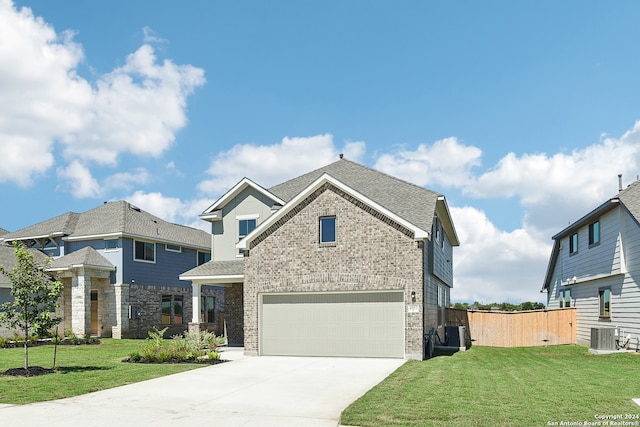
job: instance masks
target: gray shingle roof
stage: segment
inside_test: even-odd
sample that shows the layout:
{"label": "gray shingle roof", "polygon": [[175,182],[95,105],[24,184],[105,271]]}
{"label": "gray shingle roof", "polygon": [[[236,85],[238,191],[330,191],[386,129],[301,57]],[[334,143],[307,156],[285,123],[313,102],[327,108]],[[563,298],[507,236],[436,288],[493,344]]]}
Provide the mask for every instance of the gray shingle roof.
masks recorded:
{"label": "gray shingle roof", "polygon": [[[11,270],[15,267],[17,260],[15,253],[14,246],[0,243],[0,265],[3,265],[6,270]],[[45,263],[48,257],[41,252],[35,249],[26,249],[33,254],[36,261],[43,264]],[[0,283],[5,284],[9,283],[8,277],[0,273]]]}
{"label": "gray shingle roof", "polygon": [[441,195],[432,191],[350,161],[342,159],[326,166],[275,186],[269,189],[271,193],[288,202],[325,173],[331,176],[407,221],[428,232],[431,230],[437,199]]}
{"label": "gray shingle roof", "polygon": [[93,248],[91,247],[86,247],[59,258],[53,261],[50,267],[50,269],[54,270],[67,269],[73,266],[84,266],[111,270],[116,269],[111,262],[110,262]]}
{"label": "gray shingle roof", "polygon": [[8,233],[10,232],[8,231],[7,230],[0,227],[0,236],[2,236]]}
{"label": "gray shingle roof", "polygon": [[80,214],[72,212],[69,212],[58,216],[13,232],[3,235],[2,238],[8,241],[11,240],[17,240],[25,238],[61,235],[67,235],[73,232]]}
{"label": "gray shingle roof", "polygon": [[640,181],[636,181],[631,184],[617,195],[620,200],[638,222],[640,222]]}
{"label": "gray shingle roof", "polygon": [[80,214],[70,212],[12,233],[2,236],[5,240],[25,238],[39,236],[47,236],[55,234],[67,236],[72,239],[113,234],[120,234],[131,237],[147,238],[156,241],[165,241],[181,245],[207,249],[211,248],[211,239],[210,234],[204,231],[189,227],[167,222],[124,201],[106,203],[98,207]]}
{"label": "gray shingle roof", "polygon": [[240,260],[222,261],[210,261],[199,266],[180,275],[181,278],[204,276],[227,276],[244,275],[244,259],[238,259]]}

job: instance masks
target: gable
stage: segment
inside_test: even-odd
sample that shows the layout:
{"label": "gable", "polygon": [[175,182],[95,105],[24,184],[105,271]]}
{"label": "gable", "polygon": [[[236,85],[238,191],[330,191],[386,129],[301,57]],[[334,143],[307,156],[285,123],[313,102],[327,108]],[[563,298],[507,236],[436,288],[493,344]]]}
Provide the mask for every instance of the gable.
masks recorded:
{"label": "gable", "polygon": [[[341,159],[324,167],[270,188],[269,191],[287,202],[291,200],[324,175],[328,175],[339,181],[375,204],[423,230],[431,230],[434,213],[439,194],[432,191],[350,161],[345,159]],[[457,237],[451,240],[456,241]]]}
{"label": "gable", "polygon": [[[419,229],[412,224],[380,206],[328,175],[324,175],[288,203],[280,210],[238,243],[237,247],[241,249],[248,249],[254,247],[280,227],[302,211],[319,197],[327,191],[331,191],[368,214],[368,220],[372,221],[376,220],[384,222],[389,226],[396,229],[411,239],[423,239],[430,235],[428,231]],[[332,206],[326,206],[323,215],[332,215],[333,210]],[[312,226],[318,220],[312,218]],[[365,224],[359,224],[365,227]]]}
{"label": "gable", "polygon": [[239,200],[249,194],[253,194],[256,199],[264,201],[266,203],[282,205],[286,203],[281,199],[247,178],[244,178],[234,186],[203,212],[200,216],[203,220],[212,221],[221,220],[224,215],[223,209],[228,208],[228,205],[237,205]]}
{"label": "gable", "polygon": [[[331,183],[324,183],[295,206],[252,238],[248,246],[250,258],[259,247],[261,260],[266,253],[276,248],[273,256],[283,258],[302,257],[308,259],[323,256],[323,248],[329,248],[324,254],[330,257],[334,249],[343,254],[348,252],[351,261],[368,257],[373,246],[391,253],[397,252],[396,246],[418,248],[414,238],[414,231],[369,206]],[[321,242],[320,222],[322,218],[335,218],[335,240],[325,243]]]}

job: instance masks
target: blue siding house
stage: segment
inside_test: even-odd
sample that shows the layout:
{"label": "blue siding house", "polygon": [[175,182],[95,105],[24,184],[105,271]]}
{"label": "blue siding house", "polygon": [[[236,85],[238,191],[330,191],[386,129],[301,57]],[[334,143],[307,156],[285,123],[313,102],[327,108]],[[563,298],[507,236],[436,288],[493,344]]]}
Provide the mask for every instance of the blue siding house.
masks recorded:
{"label": "blue siding house", "polygon": [[[168,334],[179,333],[187,329],[189,320],[193,317],[191,283],[179,280],[179,274],[209,260],[211,253],[211,236],[204,231],[167,222],[125,201],[105,203],[94,209],[81,213],[70,212],[17,231],[0,235],[0,241],[5,247],[12,242],[18,241],[53,258],[50,268],[64,285],[61,307],[64,329],[71,329],[80,337],[89,334],[101,337],[146,337],[148,329],[169,327]],[[216,288],[208,287],[203,292],[203,296],[222,300],[222,294]]]}

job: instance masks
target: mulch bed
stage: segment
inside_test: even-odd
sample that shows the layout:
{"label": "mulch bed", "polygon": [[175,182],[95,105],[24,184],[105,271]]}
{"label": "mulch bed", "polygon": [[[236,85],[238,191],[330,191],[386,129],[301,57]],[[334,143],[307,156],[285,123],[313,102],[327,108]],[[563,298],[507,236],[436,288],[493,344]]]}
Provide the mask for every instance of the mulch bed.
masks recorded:
{"label": "mulch bed", "polygon": [[19,376],[30,377],[49,374],[56,372],[54,371],[56,370],[44,368],[39,366],[32,366],[27,369],[21,368],[12,368],[5,371],[2,375],[15,376]]}

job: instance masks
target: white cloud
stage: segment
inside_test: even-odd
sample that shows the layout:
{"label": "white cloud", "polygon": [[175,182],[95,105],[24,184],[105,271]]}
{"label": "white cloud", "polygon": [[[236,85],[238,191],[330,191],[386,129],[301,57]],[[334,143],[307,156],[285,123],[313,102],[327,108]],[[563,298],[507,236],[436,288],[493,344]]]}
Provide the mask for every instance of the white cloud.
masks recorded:
{"label": "white cloud", "polygon": [[189,66],[179,66],[166,59],[162,64],[157,64],[153,48],[148,45],[144,45],[128,57],[125,65],[104,76],[98,81],[94,99],[90,109],[91,114],[80,131],[64,135],[63,141],[66,145],[65,153],[66,157],[78,157],[101,163],[115,164],[119,154],[127,152],[137,155],[147,155],[158,157],[175,141],[175,132],[186,125],[186,98],[195,88],[204,84],[204,73],[202,69]]}
{"label": "white cloud", "polygon": [[114,174],[105,179],[105,191],[109,191],[115,189],[122,189],[129,190],[136,186],[142,185],[148,183],[150,180],[150,174],[145,168],[137,168],[132,172],[123,172]]}
{"label": "white cloud", "polygon": [[502,158],[494,168],[461,186],[464,192],[472,197],[490,199],[516,197],[526,210],[525,223],[550,236],[571,222],[576,220],[616,194],[618,187],[618,174],[622,173],[627,183],[634,179],[639,170],[640,160],[640,122],[636,122],[633,128],[619,138],[606,138],[600,142],[569,153],[543,154],[525,154],[519,157],[511,152]]}
{"label": "white cloud", "polygon": [[[189,65],[178,65],[169,60],[158,61],[152,47],[146,44],[127,57],[124,65],[98,78],[95,87],[77,74],[78,67],[85,59],[82,46],[73,40],[74,34],[69,31],[58,33],[41,18],[35,17],[29,8],[16,9],[10,0],[0,0],[0,92],[2,96],[0,107],[0,155],[3,159],[0,182],[10,181],[29,186],[38,174],[43,174],[56,163],[54,156],[56,144],[61,144],[66,158],[70,163],[64,170],[68,173],[79,172],[78,164],[73,160],[80,160],[86,170],[90,161],[114,166],[122,153],[130,153],[137,156],[159,156],[174,142],[176,132],[186,124],[186,98],[205,81],[203,70]],[[93,192],[76,186],[77,194],[89,194]],[[144,28],[145,37],[152,37],[151,29]]]}
{"label": "white cloud", "polygon": [[212,177],[200,183],[199,188],[203,193],[211,195],[220,195],[229,189],[245,176],[265,187],[269,187],[318,168],[338,160],[339,153],[343,153],[349,160],[358,161],[364,152],[364,142],[348,142],[340,149],[336,147],[331,134],[325,134],[308,137],[284,137],[280,144],[266,145],[243,144],[234,146],[231,150],[219,153],[212,161],[207,173]]}
{"label": "white cloud", "polygon": [[77,161],[73,161],[65,168],[58,168],[58,176],[61,180],[66,181],[69,186],[74,197],[79,198],[92,198],[99,197],[102,193],[100,186],[86,166]]}
{"label": "white cloud", "polygon": [[211,199],[196,199],[189,201],[182,201],[180,198],[168,197],[158,192],[146,193],[141,191],[137,191],[126,198],[126,200],[142,209],[167,221],[185,225],[211,232],[211,224],[199,219],[198,215],[204,211],[211,203]]}
{"label": "white cloud", "polygon": [[436,142],[432,145],[420,144],[414,152],[402,149],[392,154],[384,154],[380,156],[375,164],[375,168],[381,171],[422,186],[438,185],[446,187],[456,186],[463,186],[472,179],[472,169],[480,164],[481,150],[475,147],[460,144],[454,136]]}
{"label": "white cloud", "polygon": [[461,243],[454,251],[454,286],[452,293],[452,300],[471,302],[477,301],[485,303],[509,301],[515,302],[528,301],[546,302],[546,296],[540,293],[551,249],[550,240],[542,242],[533,237],[527,228],[518,229],[511,232],[500,230],[489,220],[483,212],[471,207],[456,208],[452,207],[451,212]]}

